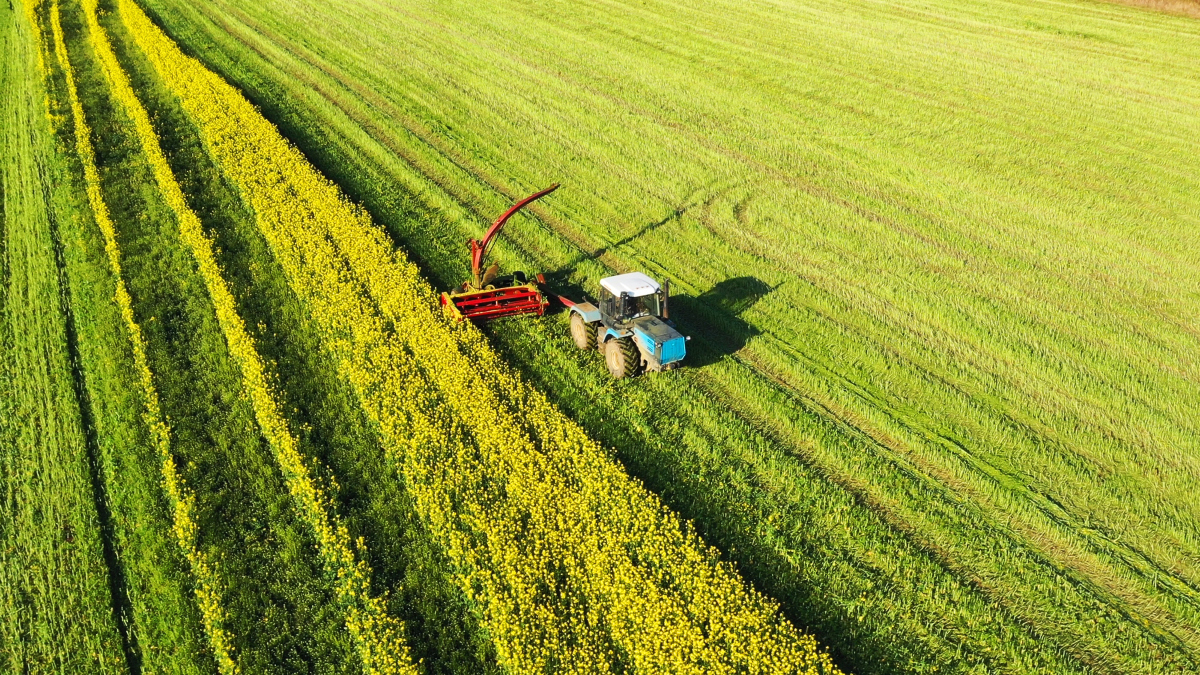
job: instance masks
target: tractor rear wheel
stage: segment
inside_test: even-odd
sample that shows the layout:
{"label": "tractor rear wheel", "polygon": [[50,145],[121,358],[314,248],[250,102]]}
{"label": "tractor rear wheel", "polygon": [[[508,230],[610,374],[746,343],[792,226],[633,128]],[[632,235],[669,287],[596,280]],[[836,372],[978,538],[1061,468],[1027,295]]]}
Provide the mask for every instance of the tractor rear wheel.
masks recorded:
{"label": "tractor rear wheel", "polygon": [[573,312],[570,321],[570,332],[576,346],[581,350],[587,350],[593,348],[594,344],[595,336],[590,326],[585,322],[580,314]]}
{"label": "tractor rear wheel", "polygon": [[633,376],[637,373],[641,365],[640,354],[630,338],[620,338],[609,341],[605,349],[606,362],[611,375],[617,379]]}

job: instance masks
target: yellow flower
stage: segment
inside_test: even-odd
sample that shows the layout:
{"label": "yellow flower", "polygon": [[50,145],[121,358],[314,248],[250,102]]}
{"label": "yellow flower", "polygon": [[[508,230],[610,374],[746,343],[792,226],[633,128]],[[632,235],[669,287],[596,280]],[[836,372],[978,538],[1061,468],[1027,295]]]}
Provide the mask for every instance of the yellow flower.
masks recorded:
{"label": "yellow flower", "polygon": [[218,267],[212,244],[186,199],[166,160],[148,115],[136,96],[111,47],[106,33],[97,21],[97,0],[82,0],[92,46],[115,96],[129,113],[160,192],[177,217],[181,238],[190,249],[211,299],[231,356],[241,371],[243,389],[249,397],[258,424],[273,453],[297,510],[314,533],[318,553],[326,570],[336,579],[335,591],[344,608],[346,625],[353,638],[367,674],[416,673],[403,640],[401,623],[385,613],[369,594],[369,567],[350,550],[350,536],[323,491],[317,487],[267,381],[265,368]]}

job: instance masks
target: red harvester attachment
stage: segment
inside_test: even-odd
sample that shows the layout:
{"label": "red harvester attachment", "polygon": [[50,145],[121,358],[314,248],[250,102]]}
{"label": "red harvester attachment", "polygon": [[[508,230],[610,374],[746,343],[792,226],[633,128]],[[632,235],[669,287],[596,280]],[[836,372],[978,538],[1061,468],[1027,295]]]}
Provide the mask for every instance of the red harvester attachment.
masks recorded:
{"label": "red harvester attachment", "polygon": [[544,278],[539,273],[532,282],[525,273],[517,271],[510,275],[499,277],[499,267],[495,262],[484,270],[483,266],[489,246],[510,217],[526,205],[554,191],[559,185],[555,184],[518,202],[495,221],[487,231],[482,240],[470,239],[468,245],[471,253],[472,277],[455,290],[441,293],[441,304],[447,307],[460,318],[487,319],[531,313],[542,315],[549,304],[540,291],[538,284],[544,283]]}

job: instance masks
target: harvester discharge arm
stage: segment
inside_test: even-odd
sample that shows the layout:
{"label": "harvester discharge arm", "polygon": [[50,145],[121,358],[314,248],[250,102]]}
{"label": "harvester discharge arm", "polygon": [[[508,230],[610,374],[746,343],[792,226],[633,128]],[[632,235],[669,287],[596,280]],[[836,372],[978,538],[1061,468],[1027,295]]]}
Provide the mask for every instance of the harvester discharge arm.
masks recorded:
{"label": "harvester discharge arm", "polygon": [[550,187],[530,195],[519,201],[493,222],[481,240],[470,239],[468,243],[471,251],[472,277],[475,289],[481,288],[484,284],[482,277],[488,248],[510,217],[530,203],[556,190],[561,185],[555,184]]}

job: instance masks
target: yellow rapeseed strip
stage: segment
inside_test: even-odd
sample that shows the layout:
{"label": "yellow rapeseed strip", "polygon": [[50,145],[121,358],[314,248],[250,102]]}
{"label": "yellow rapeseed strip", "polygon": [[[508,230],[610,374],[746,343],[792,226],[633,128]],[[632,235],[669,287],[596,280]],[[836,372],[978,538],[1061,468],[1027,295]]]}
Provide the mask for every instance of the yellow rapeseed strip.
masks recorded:
{"label": "yellow rapeseed strip", "polygon": [[814,640],[781,619],[776,605],[751,589],[671,511],[633,479],[578,427],[500,360],[473,325],[453,323],[438,309],[435,294],[403,254],[395,250],[362,210],[347,202],[235,89],[183,53],[129,0],[119,0],[120,14],[136,40],[202,132],[209,150],[253,209],[260,230],[366,410],[379,425],[389,457],[410,487],[421,513],[448,554],[458,586],[479,605],[502,664],[513,672],[596,673],[630,668],[643,672],[704,673],[837,673]]}
{"label": "yellow rapeseed strip", "polygon": [[317,538],[317,549],[326,570],[335,578],[335,589],[345,612],[345,621],[367,673],[385,675],[417,673],[402,636],[402,623],[386,614],[383,600],[370,595],[370,568],[353,550],[351,537],[322,489],[316,484],[279,409],[260,358],[239,314],[233,297],[221,275],[211,244],[194,212],[188,206],[181,189],[165,159],[147,112],[138,100],[113,51],[104,29],[97,23],[97,0],[82,0],[92,45],[116,98],[131,116],[159,189],[179,220],[181,238],[191,251],[214,304],[216,315],[229,349],[242,374],[243,386],[249,397],[259,425],[274,454],[294,502]]}
{"label": "yellow rapeseed strip", "polygon": [[[198,526],[192,517],[193,499],[177,472],[170,448],[170,431],[162,419],[158,396],[147,360],[144,336],[134,317],[131,299],[123,278],[115,230],[102,194],[89,130],[79,98],[73,69],[70,63],[63,38],[58,3],[51,6],[51,23],[55,51],[66,81],[68,97],[73,114],[77,154],[83,167],[89,205],[104,238],[106,255],[116,284],[115,297],[131,344],[135,367],[141,385],[144,407],[142,415],[160,459],[163,484],[172,511],[173,531],[177,542],[189,564],[194,580],[194,590],[208,640],[222,675],[233,675],[240,672],[231,654],[230,638],[223,627],[225,617],[221,603],[219,579],[206,557],[196,548]],[[40,28],[36,15],[40,0],[32,0],[25,6],[41,46]],[[39,59],[45,76],[44,61]]]}

